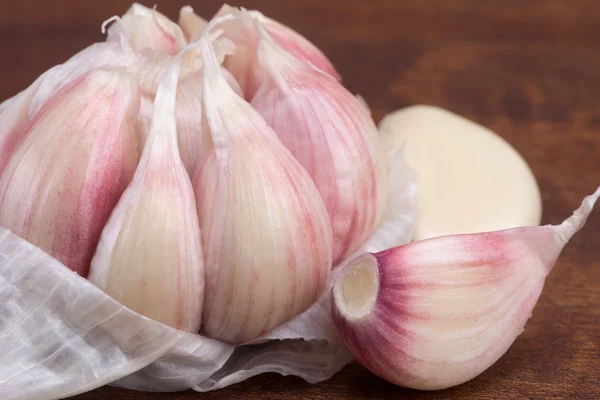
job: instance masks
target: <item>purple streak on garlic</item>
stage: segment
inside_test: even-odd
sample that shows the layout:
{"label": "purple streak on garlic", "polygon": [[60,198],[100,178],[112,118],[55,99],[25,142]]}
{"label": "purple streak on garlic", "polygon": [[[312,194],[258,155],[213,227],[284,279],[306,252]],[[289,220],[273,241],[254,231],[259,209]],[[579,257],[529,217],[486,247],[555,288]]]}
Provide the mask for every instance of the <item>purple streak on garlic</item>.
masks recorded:
{"label": "purple streak on garlic", "polygon": [[347,345],[361,363],[376,374],[397,385],[426,390],[442,389],[466,382],[483,372],[503,355],[523,329],[541,292],[546,278],[568,240],[582,227],[600,194],[600,187],[594,194],[587,197],[571,217],[558,226],[527,227],[484,233],[446,236],[415,242],[373,254],[366,253],[352,260],[343,269],[332,288],[332,311],[335,323]]}
{"label": "purple streak on garlic", "polygon": [[255,24],[261,38],[258,47],[259,71],[262,75],[260,87],[251,103],[277,134],[283,143],[311,176],[325,203],[333,227],[334,243],[334,265],[359,247],[377,228],[385,208],[387,195],[387,170],[376,126],[359,101],[333,78],[301,62],[274,42],[256,19]]}
{"label": "purple streak on garlic", "polygon": [[209,32],[215,25],[235,17],[229,16],[210,21],[200,41],[203,64],[203,105],[214,147],[199,164],[194,180],[199,218],[205,252],[206,280],[206,293],[203,319],[205,335],[230,343],[243,343],[256,338],[305,310],[316,300],[324,289],[331,268],[332,242],[331,228],[325,207],[310,177],[278,139],[276,135],[255,110],[231,89],[224,78],[209,39]]}
{"label": "purple streak on garlic", "polygon": [[216,17],[230,14],[237,15],[239,19],[225,24],[225,36],[232,39],[238,50],[233,54],[226,58],[224,65],[234,76],[244,91],[246,99],[251,99],[255,93],[260,83],[260,75],[256,71],[258,37],[252,23],[253,18],[259,19],[264,24],[265,28],[277,43],[280,46],[303,62],[318,69],[340,81],[341,79],[333,66],[326,56],[315,46],[299,34],[288,27],[263,15],[257,11],[248,11],[232,7],[226,4],[217,12]]}
{"label": "purple streak on garlic", "polygon": [[196,42],[201,36],[207,24],[206,20],[196,14],[191,6],[188,5],[181,8],[179,15],[178,24],[181,28],[189,42]]}
{"label": "purple streak on garlic", "polygon": [[113,24],[108,30],[107,41],[112,42],[120,42],[123,36],[127,37],[130,44],[134,51],[140,52],[146,49],[152,49],[160,51],[173,56],[179,53],[186,46],[187,41],[180,27],[155,9],[151,9],[135,2],[124,15],[119,19],[118,23]]}
{"label": "purple streak on garlic", "polygon": [[200,327],[204,290],[204,261],[194,193],[190,179],[180,158],[177,140],[175,113],[177,84],[182,53],[166,71],[156,96],[151,124],[139,165],[131,182],[121,197],[104,229],[91,265],[89,280],[122,304],[141,314],[172,327],[189,332],[197,332]]}
{"label": "purple streak on garlic", "polygon": [[91,259],[100,235],[112,209],[134,174],[137,158],[134,123],[139,106],[139,90],[132,76],[120,70],[95,70],[84,75],[66,86],[50,99],[34,117],[0,177],[0,224],[39,247],[82,276],[87,276]]}

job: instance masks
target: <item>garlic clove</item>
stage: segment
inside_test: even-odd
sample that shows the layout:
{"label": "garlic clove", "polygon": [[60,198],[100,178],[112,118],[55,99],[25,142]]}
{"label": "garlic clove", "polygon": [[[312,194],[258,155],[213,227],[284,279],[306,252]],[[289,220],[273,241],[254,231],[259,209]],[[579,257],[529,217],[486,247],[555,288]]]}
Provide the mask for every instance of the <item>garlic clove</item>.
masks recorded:
{"label": "garlic clove", "polygon": [[113,298],[134,311],[172,327],[189,332],[197,332],[200,327],[204,289],[204,262],[194,193],[190,179],[180,158],[177,140],[175,112],[178,78],[181,56],[178,56],[167,70],[156,96],[151,123],[139,165],[131,182],[121,197],[104,229],[91,265],[89,280]]}
{"label": "garlic clove", "polygon": [[119,197],[133,176],[137,160],[134,123],[139,106],[139,90],[132,75],[116,70],[93,70],[67,85],[51,98],[33,118],[0,177],[0,224],[39,247],[84,277],[88,274],[91,259],[102,229]]}
{"label": "garlic clove", "polygon": [[415,224],[415,241],[443,235],[492,231],[516,227],[540,225],[542,209],[540,192],[534,175],[526,162],[510,144],[489,129],[450,112],[436,107],[417,105],[398,110],[385,116],[379,126],[383,145],[390,150],[403,147],[408,164],[419,174],[417,218]]}
{"label": "garlic clove", "polygon": [[430,390],[447,388],[470,380],[485,370],[502,356],[522,331],[542,290],[546,277],[552,269],[563,247],[584,224],[600,194],[600,187],[594,194],[585,198],[580,208],[559,226],[527,227],[484,233],[447,236],[415,242],[373,254],[366,253],[352,260],[343,268],[332,289],[332,312],[335,323],[346,344],[361,363],[376,374],[393,383],[413,388]]}
{"label": "garlic clove", "polygon": [[26,89],[15,96],[5,107],[0,116],[0,175],[1,175],[14,149],[18,144],[21,139],[30,120],[29,115],[29,107],[43,77],[42,76]]}
{"label": "garlic clove", "polygon": [[256,338],[305,310],[317,299],[325,287],[331,266],[332,243],[331,228],[325,207],[310,177],[278,139],[276,135],[251,106],[235,93],[224,78],[209,39],[209,33],[217,24],[235,17],[228,16],[210,21],[200,41],[203,64],[203,108],[214,147],[199,164],[194,179],[194,184],[205,255],[206,277],[206,292],[203,317],[203,331],[207,336],[231,343],[243,343]]}
{"label": "garlic clove", "polygon": [[246,99],[251,99],[255,93],[260,83],[260,75],[255,71],[257,62],[256,53],[259,38],[253,25],[253,20],[258,19],[265,25],[265,29],[272,35],[274,40],[283,48],[305,63],[319,69],[337,79],[341,80],[331,63],[319,49],[300,35],[282,24],[268,18],[258,12],[235,8],[225,4],[217,13],[215,17],[219,17],[230,14],[234,15],[240,18],[224,24],[225,36],[231,39],[238,50],[226,59],[224,65],[234,76],[244,91]]}
{"label": "garlic clove", "polygon": [[140,52],[146,49],[151,49],[158,50],[170,55],[176,55],[185,47],[187,41],[180,27],[164,15],[158,12],[155,8],[151,9],[135,2],[124,15],[120,18],[108,29],[107,36],[107,41],[112,42],[121,42],[123,36],[127,37],[130,45],[135,52]]}
{"label": "garlic clove", "polygon": [[362,103],[331,77],[301,62],[274,42],[259,21],[254,20],[261,39],[258,46],[259,70],[262,76],[260,88],[252,100],[252,104],[304,168],[308,171],[324,201],[333,227],[334,245],[334,265],[355,250],[376,230],[385,208],[387,195],[387,169],[376,126]]}
{"label": "garlic clove", "polygon": [[195,13],[192,7],[188,5],[181,8],[180,10],[178,23],[185,35],[189,42],[195,42],[199,39],[207,24],[207,21],[202,18]]}

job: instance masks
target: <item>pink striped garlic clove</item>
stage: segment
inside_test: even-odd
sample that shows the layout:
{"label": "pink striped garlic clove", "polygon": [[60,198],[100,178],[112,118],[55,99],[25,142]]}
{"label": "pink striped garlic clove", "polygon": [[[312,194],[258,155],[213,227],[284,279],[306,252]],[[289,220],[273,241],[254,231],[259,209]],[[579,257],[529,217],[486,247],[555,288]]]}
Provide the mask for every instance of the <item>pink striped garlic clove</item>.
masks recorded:
{"label": "pink striped garlic clove", "polygon": [[107,41],[120,42],[124,36],[127,38],[130,45],[134,51],[140,52],[146,49],[154,49],[173,56],[179,53],[186,46],[187,41],[180,27],[164,15],[157,11],[156,8],[151,9],[135,2],[122,17],[108,29]]}
{"label": "pink striped garlic clove", "polygon": [[43,76],[36,80],[33,84],[26,89],[15,96],[5,107],[0,116],[0,177],[13,151],[22,138],[30,119],[29,114],[29,109],[33,98],[39,86],[40,82],[43,78]]}
{"label": "pink striped garlic clove", "polygon": [[206,20],[196,14],[191,6],[188,6],[181,7],[179,15],[178,23],[189,42],[195,42],[199,39],[207,24]]}
{"label": "pink striped garlic clove", "polygon": [[584,224],[600,194],[600,187],[594,194],[587,197],[571,217],[558,226],[527,227],[484,233],[445,236],[415,242],[373,254],[366,253],[354,259],[344,266],[332,289],[332,312],[335,323],[346,344],[360,362],[377,375],[397,385],[426,390],[442,389],[460,384],[477,376],[500,358],[522,331],[542,290],[546,278],[566,243]]}
{"label": "pink striped garlic clove", "polygon": [[333,227],[334,247],[334,265],[354,251],[376,230],[386,205],[387,193],[387,170],[376,126],[360,101],[331,77],[301,62],[273,41],[261,23],[255,19],[255,25],[260,37],[258,48],[259,71],[262,75],[261,84],[251,103],[277,134],[283,143],[311,176],[325,203]]}
{"label": "pink striped garlic clove", "polygon": [[137,160],[134,124],[139,105],[139,90],[133,77],[125,72],[114,70],[96,70],[86,74],[64,87],[46,103],[34,117],[10,158],[0,178],[0,224],[44,250],[84,277],[87,276],[91,259],[102,229],[121,194],[133,176]]}
{"label": "pink striped garlic clove", "polygon": [[181,56],[177,56],[166,72],[155,99],[152,120],[139,165],[131,182],[121,197],[104,229],[91,265],[89,280],[122,304],[139,313],[174,328],[190,332],[197,332],[200,328],[204,289],[204,261],[194,193],[190,179],[180,158],[177,140],[175,113],[178,78]]}
{"label": "pink striped garlic clove", "polygon": [[206,277],[206,292],[203,319],[203,331],[207,336],[230,343],[243,343],[256,338],[307,309],[324,290],[331,269],[332,241],[331,228],[325,207],[309,175],[281,143],[274,132],[247,102],[237,95],[224,78],[209,39],[209,32],[215,25],[234,17],[228,16],[210,21],[200,41],[203,66],[203,105],[214,147],[200,163],[195,175],[194,184],[205,255]]}
{"label": "pink striped garlic clove", "polygon": [[230,14],[238,16],[239,19],[223,24],[225,31],[224,35],[233,41],[237,49],[235,53],[227,57],[224,64],[240,84],[247,100],[251,99],[260,85],[261,75],[255,71],[257,64],[257,48],[259,38],[253,25],[253,19],[259,19],[277,44],[306,64],[318,69],[340,81],[340,77],[331,63],[319,49],[295,31],[284,25],[266,17],[257,11],[248,11],[232,7],[226,4],[217,12],[215,18]]}

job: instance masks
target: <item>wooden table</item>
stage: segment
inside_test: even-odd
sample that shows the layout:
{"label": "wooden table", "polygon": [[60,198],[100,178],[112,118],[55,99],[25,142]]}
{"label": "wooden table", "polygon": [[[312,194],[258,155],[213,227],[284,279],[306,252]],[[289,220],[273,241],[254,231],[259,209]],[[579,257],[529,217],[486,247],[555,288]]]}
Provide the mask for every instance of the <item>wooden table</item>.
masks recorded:
{"label": "wooden table", "polygon": [[[255,0],[242,2],[248,8],[256,8],[298,30],[329,54],[351,91],[362,94],[372,107],[376,121],[390,111],[419,102],[444,107],[490,127],[514,145],[528,161],[539,181],[544,202],[544,223],[560,223],[600,182],[600,3],[595,0],[556,0],[504,1],[458,0],[448,1],[390,0],[351,2],[346,0],[304,1]],[[394,387],[354,363],[326,382],[312,386],[299,379],[270,374],[257,377],[232,387],[211,393],[150,394],[105,387],[76,397],[80,400],[111,399],[306,399],[384,399],[600,399],[600,208],[589,218],[587,226],[575,236],[562,255],[525,330],[502,359],[476,379],[458,387],[438,392],[426,393]],[[34,80],[40,73],[96,40],[102,40],[99,27],[104,18],[126,11],[129,2],[116,0],[68,0],[60,1],[5,1],[0,8],[0,43],[3,50],[1,99],[12,95]],[[166,1],[143,1],[148,6],[158,3],[159,10],[174,18],[181,2]],[[191,5],[204,16],[211,16],[220,5],[216,0],[203,0]]]}

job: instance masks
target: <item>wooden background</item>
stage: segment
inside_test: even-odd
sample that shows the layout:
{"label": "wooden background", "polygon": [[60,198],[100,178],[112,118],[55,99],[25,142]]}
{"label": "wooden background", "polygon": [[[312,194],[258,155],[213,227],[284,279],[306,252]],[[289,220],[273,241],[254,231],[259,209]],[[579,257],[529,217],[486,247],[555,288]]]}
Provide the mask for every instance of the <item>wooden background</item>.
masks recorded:
{"label": "wooden background", "polygon": [[[364,96],[372,108],[376,121],[391,110],[418,103],[439,105],[488,126],[512,143],[530,164],[540,183],[544,206],[544,223],[559,223],[600,183],[600,3],[596,0],[513,0],[507,1],[455,0],[320,1],[240,0],[232,4],[254,8],[293,27],[323,49],[337,67],[349,89]],[[588,224],[565,249],[523,334],[500,361],[472,382],[444,391],[428,393],[398,388],[378,378],[354,363],[326,382],[312,386],[299,379],[268,374],[213,393],[148,394],[105,387],[75,398],[79,400],[122,399],[154,400],[159,399],[356,399],[600,399],[600,208],[588,219]],[[130,3],[118,0],[2,0],[0,7],[0,47],[2,51],[0,99],[8,97],[21,90],[43,72],[93,42],[103,40],[99,26],[104,19],[124,12]],[[221,6],[217,0],[198,0],[193,8],[208,18]],[[181,2],[157,0],[159,10],[175,19]]]}

